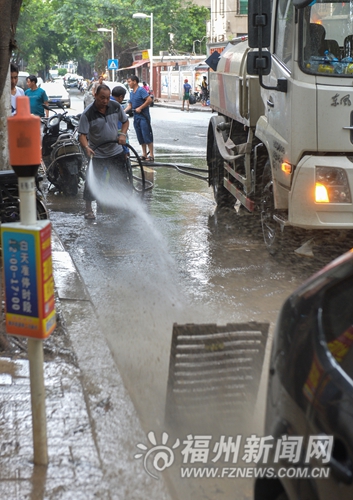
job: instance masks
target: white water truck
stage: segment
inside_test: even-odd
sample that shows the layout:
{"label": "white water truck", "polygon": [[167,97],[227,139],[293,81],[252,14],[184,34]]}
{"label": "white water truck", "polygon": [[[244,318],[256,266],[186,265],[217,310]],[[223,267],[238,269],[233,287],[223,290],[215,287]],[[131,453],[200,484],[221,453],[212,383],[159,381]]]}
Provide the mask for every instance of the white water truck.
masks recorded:
{"label": "white water truck", "polygon": [[271,0],[249,0],[248,27],[248,40],[236,39],[228,44],[220,57],[215,71],[209,73],[211,108],[219,114],[211,118],[208,131],[207,156],[209,183],[213,186],[215,201],[220,208],[233,208],[236,202],[250,212],[260,212],[265,244],[272,254],[280,248],[283,236],[295,228],[311,230],[352,230],[353,224],[353,1]]}

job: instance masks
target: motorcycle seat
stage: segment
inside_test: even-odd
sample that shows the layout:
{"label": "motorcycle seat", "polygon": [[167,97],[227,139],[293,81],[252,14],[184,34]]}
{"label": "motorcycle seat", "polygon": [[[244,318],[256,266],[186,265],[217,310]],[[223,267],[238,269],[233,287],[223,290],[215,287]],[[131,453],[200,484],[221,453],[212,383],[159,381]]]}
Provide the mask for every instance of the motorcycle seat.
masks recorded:
{"label": "motorcycle seat", "polygon": [[18,183],[18,179],[17,176],[13,170],[3,170],[1,171],[0,172],[0,183],[5,184],[16,184]]}

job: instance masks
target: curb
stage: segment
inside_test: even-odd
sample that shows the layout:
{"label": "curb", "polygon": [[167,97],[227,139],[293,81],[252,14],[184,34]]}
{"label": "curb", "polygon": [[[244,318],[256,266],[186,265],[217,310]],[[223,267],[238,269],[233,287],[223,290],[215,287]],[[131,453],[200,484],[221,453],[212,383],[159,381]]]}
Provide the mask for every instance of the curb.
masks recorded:
{"label": "curb", "polygon": [[52,233],[53,253],[53,269],[55,284],[59,299],[65,328],[68,332],[81,374],[81,381],[89,418],[100,461],[105,487],[111,499],[122,499],[131,498],[132,491],[135,498],[158,498],[158,500],[170,500],[170,495],[163,481],[155,481],[146,474],[140,462],[134,459],[137,443],[144,442],[146,438],[131,399],[126,390],[117,367],[100,326],[95,310],[84,283],[70,255],[65,249],[54,229]]}
{"label": "curb", "polygon": [[[181,106],[182,104],[181,102],[173,101],[172,102],[168,101],[163,102],[155,101],[154,104],[155,107],[161,107],[173,109],[177,109],[181,110]],[[190,111],[196,111],[212,113],[214,111],[209,106],[205,106],[205,107],[190,104]]]}

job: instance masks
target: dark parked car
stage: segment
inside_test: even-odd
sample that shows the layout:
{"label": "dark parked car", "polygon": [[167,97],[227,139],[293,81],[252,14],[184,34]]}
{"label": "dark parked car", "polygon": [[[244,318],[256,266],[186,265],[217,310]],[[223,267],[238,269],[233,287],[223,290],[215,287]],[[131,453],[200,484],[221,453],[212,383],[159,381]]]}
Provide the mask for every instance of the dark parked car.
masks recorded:
{"label": "dark parked car", "polygon": [[[303,436],[301,452],[297,462],[291,465],[295,469],[307,466],[310,475],[306,478],[292,477],[278,477],[280,468],[289,466],[286,460],[276,458],[273,451],[266,466],[273,467],[275,474],[271,477],[256,480],[254,500],[351,500],[353,496],[353,288],[353,251],[350,251],[327,266],[301,286],[284,304],[278,319],[274,336],[270,365],[265,428],[265,436],[273,436],[276,440],[296,436]],[[308,447],[315,436],[327,441],[331,440],[332,448],[331,457],[325,465],[308,453]],[[328,478],[313,478],[314,467],[327,467]]]}

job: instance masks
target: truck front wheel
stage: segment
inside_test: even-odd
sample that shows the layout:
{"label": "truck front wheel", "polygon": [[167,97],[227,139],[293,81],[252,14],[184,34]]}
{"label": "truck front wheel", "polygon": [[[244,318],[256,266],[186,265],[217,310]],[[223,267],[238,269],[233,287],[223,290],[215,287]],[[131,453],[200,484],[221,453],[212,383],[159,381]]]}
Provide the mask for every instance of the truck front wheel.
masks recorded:
{"label": "truck front wheel", "polygon": [[262,180],[261,209],[261,218],[262,230],[265,244],[271,255],[275,255],[282,245],[283,233],[279,223],[274,220],[275,209],[273,189],[273,183],[270,160],[267,160],[264,168]]}
{"label": "truck front wheel", "polygon": [[223,183],[224,173],[224,161],[219,151],[216,140],[214,137],[212,152],[212,184],[214,195],[215,200],[219,209],[230,209],[234,208],[235,202],[236,200],[230,192],[225,188]]}

